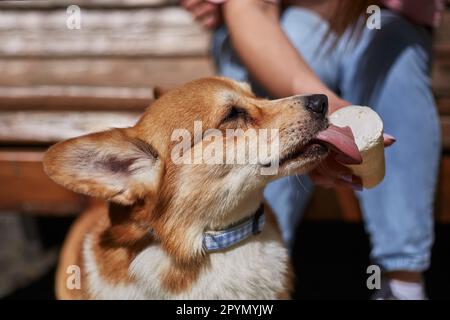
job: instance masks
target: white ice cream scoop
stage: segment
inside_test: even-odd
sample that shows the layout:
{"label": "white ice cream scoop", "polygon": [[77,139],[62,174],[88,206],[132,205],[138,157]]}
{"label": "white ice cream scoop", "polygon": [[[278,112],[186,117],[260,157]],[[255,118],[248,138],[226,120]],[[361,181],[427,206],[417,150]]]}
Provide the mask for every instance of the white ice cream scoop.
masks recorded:
{"label": "white ice cream scoop", "polygon": [[330,115],[329,118],[330,123],[338,127],[350,127],[352,131],[355,141],[362,158],[362,163],[355,165],[346,165],[352,170],[354,174],[360,177],[364,188],[371,188],[377,185],[383,180],[385,173],[384,143],[383,134],[383,123],[378,114],[369,107],[359,106],[349,106],[340,109]]}

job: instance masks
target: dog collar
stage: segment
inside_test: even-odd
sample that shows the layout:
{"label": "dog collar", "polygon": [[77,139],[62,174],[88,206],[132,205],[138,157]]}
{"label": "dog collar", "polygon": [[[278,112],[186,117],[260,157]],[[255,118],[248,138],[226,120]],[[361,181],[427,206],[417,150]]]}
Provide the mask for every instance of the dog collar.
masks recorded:
{"label": "dog collar", "polygon": [[239,223],[227,229],[216,231],[208,231],[203,234],[203,246],[206,251],[211,252],[223,250],[235,245],[245,240],[251,236],[259,234],[263,230],[265,223],[264,209],[262,203],[255,214]]}

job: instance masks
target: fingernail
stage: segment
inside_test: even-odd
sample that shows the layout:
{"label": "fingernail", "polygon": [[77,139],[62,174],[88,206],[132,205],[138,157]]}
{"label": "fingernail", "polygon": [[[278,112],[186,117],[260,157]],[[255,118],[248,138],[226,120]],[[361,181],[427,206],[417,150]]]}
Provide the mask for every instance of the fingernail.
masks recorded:
{"label": "fingernail", "polygon": [[384,133],[384,137],[388,139],[393,141],[394,143],[396,140],[397,139],[393,136],[389,134]]}
{"label": "fingernail", "polygon": [[393,136],[389,134],[385,133],[384,134],[385,136],[390,139],[395,140],[397,139]]}
{"label": "fingernail", "polygon": [[353,175],[349,174],[351,175],[344,175],[340,176],[340,179],[344,181],[344,182],[351,183],[353,182]]}

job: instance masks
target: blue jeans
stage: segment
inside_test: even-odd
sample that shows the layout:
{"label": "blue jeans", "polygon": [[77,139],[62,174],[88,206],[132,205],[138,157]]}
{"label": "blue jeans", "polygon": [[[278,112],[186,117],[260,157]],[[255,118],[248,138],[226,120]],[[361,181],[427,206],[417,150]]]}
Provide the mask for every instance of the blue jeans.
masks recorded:
{"label": "blue jeans", "polygon": [[[382,10],[380,31],[364,28],[359,38],[351,37],[348,31],[341,37],[334,48],[329,48],[334,39],[333,35],[323,43],[322,39],[327,30],[327,22],[311,11],[297,7],[289,7],[281,16],[281,26],[294,46],[326,85],[353,104],[370,106],[379,113],[384,122],[385,131],[397,138],[396,144],[385,151],[386,161],[386,176],[383,182],[375,188],[358,192],[366,229],[370,236],[372,246],[371,259],[386,271],[402,270],[423,271],[428,268],[433,237],[433,206],[441,149],[439,121],[430,86],[431,34],[426,28],[412,24],[401,16],[388,10]],[[286,242],[291,246],[295,238],[295,230],[313,189],[313,185],[307,176],[280,179],[267,186],[265,196],[277,215]],[[251,78],[233,50],[225,27],[216,31],[213,42],[213,53],[218,70],[222,75],[243,81],[249,81],[258,95],[267,96],[261,86]]]}

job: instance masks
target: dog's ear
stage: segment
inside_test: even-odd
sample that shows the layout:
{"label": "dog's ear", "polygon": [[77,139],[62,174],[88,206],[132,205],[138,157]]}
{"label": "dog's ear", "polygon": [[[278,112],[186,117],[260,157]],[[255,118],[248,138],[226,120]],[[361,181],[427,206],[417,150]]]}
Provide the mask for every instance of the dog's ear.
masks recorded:
{"label": "dog's ear", "polygon": [[155,149],[149,144],[129,134],[128,129],[113,129],[113,130],[91,134],[61,142],[51,147],[44,156],[44,168],[46,173],[56,182],[74,191],[92,196],[99,197],[127,205],[131,204],[151,192],[156,192],[162,170],[161,160]]}

